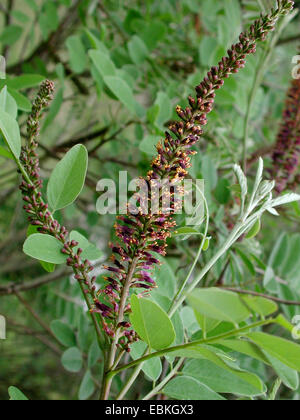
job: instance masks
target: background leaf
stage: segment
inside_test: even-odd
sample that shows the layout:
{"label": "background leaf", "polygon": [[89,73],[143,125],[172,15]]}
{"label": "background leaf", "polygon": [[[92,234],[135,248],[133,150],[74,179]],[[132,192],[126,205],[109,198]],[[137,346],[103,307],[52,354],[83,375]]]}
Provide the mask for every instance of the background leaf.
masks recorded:
{"label": "background leaf", "polygon": [[181,376],[183,377],[178,377],[170,381],[163,390],[163,393],[173,399],[180,400],[189,400],[208,401],[219,400],[226,400],[208,387],[197,380],[191,377],[185,376]]}
{"label": "background leaf", "polygon": [[74,373],[75,373],[79,372],[82,368],[83,363],[82,356],[80,350],[76,347],[72,347],[65,351],[61,359],[63,367],[68,371]]}
{"label": "background leaf", "polygon": [[51,330],[55,336],[61,343],[63,345],[66,347],[72,347],[76,345],[76,338],[74,333],[70,326],[63,322],[59,320],[55,320],[50,323]]}
{"label": "background leaf", "polygon": [[87,170],[88,160],[88,154],[84,145],[78,145],[73,147],[57,165],[51,175],[48,185],[47,194],[50,206],[55,211],[66,207],[74,202],[83,189]]}

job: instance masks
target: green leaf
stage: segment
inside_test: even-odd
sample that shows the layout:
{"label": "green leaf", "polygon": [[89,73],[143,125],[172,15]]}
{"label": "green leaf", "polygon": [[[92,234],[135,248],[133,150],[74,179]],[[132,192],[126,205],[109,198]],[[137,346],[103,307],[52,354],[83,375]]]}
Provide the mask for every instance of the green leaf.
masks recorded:
{"label": "green leaf", "polygon": [[255,267],[254,266],[251,260],[251,256],[246,255],[246,254],[237,247],[235,247],[235,249],[237,253],[251,274],[252,275],[254,276],[256,273]]}
{"label": "green leaf", "polygon": [[240,352],[238,353],[244,354],[252,358],[262,362],[268,365],[270,364],[269,361],[259,347],[249,341],[237,339],[229,339],[227,340],[218,340],[217,343],[235,352]]}
{"label": "green leaf", "polygon": [[24,401],[29,399],[17,388],[13,386],[12,386],[10,387],[9,387],[8,391],[10,399],[10,400],[15,401]]}
{"label": "green leaf", "polygon": [[72,347],[76,346],[76,339],[75,335],[73,331],[69,325],[59,320],[55,320],[51,322],[50,326],[51,330],[60,343],[66,347]]}
{"label": "green leaf", "polygon": [[298,389],[299,385],[299,376],[297,372],[293,369],[290,368],[281,362],[264,351],[264,353],[275,371],[285,385],[289,388],[295,391]]}
{"label": "green leaf", "polygon": [[254,224],[249,231],[246,236],[246,239],[251,239],[258,235],[261,229],[261,219],[258,219]]}
{"label": "green leaf", "polygon": [[54,237],[47,235],[38,233],[29,236],[25,242],[23,248],[24,253],[32,258],[49,263],[60,265],[66,263],[67,256],[62,253],[63,244],[59,240]]}
{"label": "green leaf", "polygon": [[41,266],[43,267],[45,271],[49,273],[53,273],[55,271],[56,265],[51,263],[43,262],[45,261],[40,261]]}
{"label": "green leaf", "polygon": [[215,196],[219,203],[225,205],[230,199],[231,195],[230,188],[230,184],[228,180],[223,178],[221,179],[219,179],[215,192]]}
{"label": "green leaf", "polygon": [[203,159],[202,164],[202,174],[205,181],[208,185],[210,190],[216,189],[215,188],[217,184],[218,178],[217,170],[214,163],[210,157],[206,155]]}
{"label": "green leaf", "polygon": [[92,48],[96,50],[100,50],[103,53],[107,55],[109,55],[109,52],[107,48],[104,43],[99,40],[89,29],[85,28],[84,31],[85,34]]}
{"label": "green leaf", "polygon": [[71,69],[76,73],[80,74],[81,73],[85,70],[87,63],[87,58],[86,54],[85,49],[80,36],[78,35],[73,35],[75,36],[71,36],[67,39],[66,44],[69,54],[69,61]]}
{"label": "green leaf", "polygon": [[241,195],[243,202],[245,201],[248,191],[248,184],[247,179],[243,171],[239,165],[234,165],[234,171],[239,182],[239,184],[241,188]]}
{"label": "green leaf", "polygon": [[141,36],[146,45],[151,52],[157,45],[159,41],[162,41],[167,31],[166,26],[165,24],[159,21],[155,21],[149,23],[141,34]]}
{"label": "green leaf", "polygon": [[176,230],[173,235],[175,237],[181,236],[188,237],[192,235],[202,235],[203,237],[203,234],[196,229],[191,227],[185,226],[187,227],[182,227]]}
{"label": "green leaf", "polygon": [[9,149],[16,160],[18,160],[21,152],[21,140],[19,127],[17,121],[7,113],[0,108],[0,132],[2,133],[3,137],[9,148]]}
{"label": "green leaf", "polygon": [[126,107],[130,111],[140,117],[144,116],[144,110],[142,107],[135,99],[132,91],[126,82],[122,79],[118,77],[114,76],[105,76],[104,79],[105,83],[112,92]]}
{"label": "green leaf", "polygon": [[82,401],[87,400],[92,396],[95,391],[95,384],[92,377],[90,370],[87,370],[87,371],[84,376],[80,386],[79,393],[79,400]]}
{"label": "green leaf", "polygon": [[[153,358],[143,364],[142,369],[146,376],[152,380],[153,381],[154,381],[158,380],[162,372],[162,366],[161,359],[159,358]],[[131,346],[131,351],[130,355],[134,361],[135,360],[136,360],[143,356],[147,348],[147,344],[141,341],[138,341]]]}
{"label": "green leaf", "polygon": [[215,51],[217,50],[218,46],[217,41],[214,37],[208,36],[204,36],[201,41],[200,43],[199,50],[200,61],[204,66],[208,66],[209,67],[213,65],[214,65],[214,59]]}
{"label": "green leaf", "polygon": [[173,113],[173,106],[171,101],[168,95],[164,92],[158,92],[156,100],[154,105],[159,107],[159,110],[156,116],[155,121],[156,126],[162,129],[163,131],[164,127],[164,124],[168,122],[171,118]]}
{"label": "green leaf", "polygon": [[274,199],[270,202],[270,206],[272,207],[276,207],[291,203],[298,201],[300,201],[300,195],[298,194],[293,193],[289,193]]}
{"label": "green leaf", "polygon": [[154,156],[156,151],[156,147],[160,139],[160,137],[155,135],[148,135],[142,140],[139,146],[139,149],[143,152],[151,156]]}
{"label": "green leaf", "polygon": [[16,101],[17,105],[20,110],[28,113],[31,112],[32,108],[32,106],[31,102],[27,99],[28,98],[16,90],[11,88],[9,88],[8,91],[14,99]]}
{"label": "green leaf", "polygon": [[145,44],[141,38],[135,35],[134,35],[128,43],[128,46],[129,54],[134,64],[139,65],[144,62],[147,57],[149,54],[149,52]]}
{"label": "green leaf", "polygon": [[0,94],[0,109],[1,109],[7,113],[13,118],[16,119],[18,112],[18,107],[15,100],[7,90],[7,86],[5,86],[2,90]]}
{"label": "green leaf", "polygon": [[204,316],[197,311],[195,309],[195,315],[201,329],[202,330],[204,335],[209,332],[213,330],[219,325],[221,321],[209,318],[205,316]]}
{"label": "green leaf", "polygon": [[[134,329],[138,333],[142,340],[146,342],[151,349],[160,350],[169,347],[174,341],[176,337],[173,325],[167,314],[155,303],[147,299],[139,298],[134,294],[131,299],[132,315],[131,313],[130,319]],[[165,334],[160,334],[162,330]]]}
{"label": "green leaf", "polygon": [[94,340],[89,349],[88,356],[88,367],[91,368],[96,365],[101,356],[101,351],[97,340]]}
{"label": "green leaf", "polygon": [[0,43],[2,43],[2,45],[8,46],[12,45],[18,41],[21,36],[23,31],[22,27],[21,27],[17,25],[10,25],[5,27],[0,36]]}
{"label": "green leaf", "polygon": [[215,365],[222,369],[229,372],[242,381],[252,386],[252,392],[254,388],[257,395],[262,394],[265,390],[265,388],[259,377],[248,372],[242,370],[235,364],[228,359],[223,359],[225,358],[220,356],[222,356],[221,351],[218,355],[218,350],[213,347],[209,346],[197,346],[197,351],[199,358],[203,358],[210,361]]}
{"label": "green leaf", "polygon": [[188,300],[191,306],[198,312],[206,317],[221,321],[226,321],[234,323],[239,323],[245,320],[250,316],[250,312],[242,302],[240,298],[237,294],[216,288],[203,289],[196,289],[193,293],[189,295]]}
{"label": "green leaf", "polygon": [[272,314],[278,310],[278,305],[274,302],[268,299],[262,297],[258,297],[252,296],[248,295],[250,296],[241,296],[242,300],[246,303],[246,305],[256,313],[264,317],[265,317]]}
{"label": "green leaf", "polygon": [[154,277],[158,288],[159,294],[167,297],[171,299],[175,296],[176,288],[176,277],[172,268],[169,263],[167,259],[159,256],[160,262],[161,260],[161,265],[156,267],[154,273]]}
{"label": "green leaf", "polygon": [[78,246],[74,248],[74,252],[77,252],[77,249],[80,248],[83,250],[82,256],[82,260],[88,259],[93,261],[98,259],[102,256],[102,252],[93,244],[87,239],[77,231],[72,231],[70,234],[70,241],[74,240],[80,244]]}
{"label": "green leaf", "polygon": [[[43,261],[39,261],[41,265],[44,269],[46,271],[50,273],[54,272],[57,265]],[[36,226],[29,225],[27,232],[27,237],[28,237],[34,234],[38,234],[38,227]]]}
{"label": "green leaf", "polygon": [[43,82],[45,79],[45,77],[41,75],[31,74],[27,74],[21,76],[15,77],[7,80],[7,86],[15,90],[21,90],[31,88],[36,86]]}
{"label": "green leaf", "polygon": [[36,3],[35,0],[25,0],[25,1],[28,5],[34,12],[38,12],[39,10],[39,8]]}
{"label": "green leaf", "polygon": [[286,340],[282,338],[259,332],[255,332],[253,333],[248,333],[247,336],[250,340],[260,347],[261,349],[266,351],[268,354],[277,359],[284,364],[292,369],[296,370],[300,373],[300,345],[294,343],[294,342]]}
{"label": "green leaf", "polygon": [[82,368],[83,362],[82,355],[80,351],[77,347],[72,347],[65,351],[62,356],[61,361],[64,368],[69,372],[75,373],[79,372]]}
{"label": "green leaf", "polygon": [[209,360],[190,360],[183,369],[183,373],[196,379],[217,393],[234,394],[244,396],[254,396],[261,395],[264,389],[263,384],[257,376],[251,373],[238,369],[228,369],[219,367]]}
{"label": "green leaf", "polygon": [[194,400],[203,401],[210,400],[208,401],[217,400],[226,400],[222,397],[205,385],[193,378],[188,376],[182,376],[174,379],[169,382],[165,387],[162,392],[171,398],[178,400]]}
{"label": "green leaf", "polygon": [[57,165],[52,173],[48,184],[47,193],[49,203],[53,211],[55,211],[66,207],[74,202],[81,192],[84,185],[88,163],[88,153],[86,147],[80,144],[73,147]]}
{"label": "green leaf", "polygon": [[106,76],[116,76],[116,69],[115,65],[107,54],[102,52],[103,51],[95,50],[89,50],[89,55],[92,61],[99,72],[103,78]]}
{"label": "green leaf", "polygon": [[5,157],[3,158],[7,158],[13,160],[14,160],[14,158],[12,154],[6,149],[4,147],[0,146],[0,156]]}

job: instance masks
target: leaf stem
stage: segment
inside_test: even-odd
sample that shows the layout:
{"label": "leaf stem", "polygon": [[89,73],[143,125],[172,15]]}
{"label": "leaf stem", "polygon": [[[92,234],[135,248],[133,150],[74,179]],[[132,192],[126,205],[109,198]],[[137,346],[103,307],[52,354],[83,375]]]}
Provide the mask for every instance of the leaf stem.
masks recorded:
{"label": "leaf stem", "polygon": [[241,334],[241,335],[255,328],[261,327],[276,322],[275,318],[270,318],[270,319],[259,321],[250,325],[248,325],[239,329],[235,329],[226,333],[216,336],[205,339],[203,339],[181,345],[176,346],[172,347],[149,354],[139,359],[133,361],[126,365],[120,367],[107,373],[107,377],[112,378],[117,374],[123,371],[133,367],[149,360],[153,358],[162,357],[167,354],[179,352],[183,350],[190,349],[198,345],[203,345],[216,343],[221,340],[227,339]]}
{"label": "leaf stem", "polygon": [[176,303],[179,298],[182,294],[186,286],[192,275],[201,255],[204,246],[207,239],[207,237],[209,226],[209,222],[210,218],[208,204],[206,199],[202,191],[196,186],[201,195],[205,205],[206,217],[206,223],[203,237],[197,254],[195,258],[192,266],[185,280],[179,290],[174,299],[174,303]]}
{"label": "leaf stem", "polygon": [[150,399],[159,393],[168,382],[175,376],[178,371],[182,366],[184,362],[185,358],[180,358],[180,360],[162,382],[161,382],[150,392],[142,399],[144,400],[148,400]]}

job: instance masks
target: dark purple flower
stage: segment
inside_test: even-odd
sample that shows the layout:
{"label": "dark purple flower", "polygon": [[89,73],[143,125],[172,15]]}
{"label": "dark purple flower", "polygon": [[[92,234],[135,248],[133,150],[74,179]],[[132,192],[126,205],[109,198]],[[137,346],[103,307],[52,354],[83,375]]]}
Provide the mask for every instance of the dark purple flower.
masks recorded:
{"label": "dark purple flower", "polygon": [[276,189],[279,194],[286,188],[295,189],[299,183],[300,179],[298,171],[299,167],[300,151],[299,145],[300,143],[300,78],[293,81],[287,95],[286,106],[283,113],[283,119],[276,143],[273,150],[272,159],[273,163],[270,172],[271,177],[276,180]]}
{"label": "dark purple flower", "polygon": [[[189,96],[189,106],[184,109],[179,106],[175,109],[180,120],[171,124],[164,140],[160,141],[157,146],[157,154],[145,179],[148,186],[154,181],[161,182],[162,179],[167,179],[175,184],[187,176],[188,170],[191,166],[191,158],[196,152],[192,149],[199,141],[203,132],[203,128],[207,123],[207,115],[212,111],[217,90],[223,86],[224,80],[244,67],[246,55],[255,53],[257,41],[262,41],[270,31],[274,29],[275,24],[280,16],[288,14],[293,6],[293,2],[288,0],[279,0],[277,9],[255,21],[248,31],[242,33],[239,38],[239,42],[231,47],[228,51],[228,55],[221,60],[216,67],[212,67],[205,78],[196,88],[196,97]],[[130,343],[136,339],[136,335],[129,330],[130,326],[123,324],[124,318],[130,310],[130,305],[124,306],[124,296],[121,297],[124,285],[143,289],[148,292],[155,287],[155,283],[148,271],[141,270],[142,266],[150,270],[160,261],[151,254],[155,253],[163,256],[166,254],[167,240],[176,224],[172,219],[175,211],[174,192],[170,191],[169,196],[159,197],[160,203],[167,198],[171,199],[168,214],[129,214],[118,218],[119,222],[115,227],[119,243],[113,247],[114,258],[121,258],[126,263],[122,265],[122,275],[120,275],[121,269],[110,268],[111,272],[115,273],[115,280],[120,286],[119,297],[115,300],[108,294],[110,305],[120,305],[120,311],[112,321],[108,328],[109,334],[119,338],[119,345],[128,351]],[[99,294],[107,294],[107,288],[111,286],[111,281],[105,290],[100,290]],[[295,165],[295,159],[288,164]],[[151,192],[147,198],[151,202]],[[127,290],[127,299],[130,294]],[[122,319],[120,324],[120,315]]]}

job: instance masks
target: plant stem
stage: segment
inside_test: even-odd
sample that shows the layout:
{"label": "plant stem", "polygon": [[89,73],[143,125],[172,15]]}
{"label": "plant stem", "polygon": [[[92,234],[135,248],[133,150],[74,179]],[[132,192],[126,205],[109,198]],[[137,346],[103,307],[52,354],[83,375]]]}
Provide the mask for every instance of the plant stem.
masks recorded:
{"label": "plant stem", "polygon": [[174,376],[182,366],[184,362],[185,358],[181,358],[179,361],[171,371],[161,383],[159,384],[150,392],[142,399],[144,400],[148,400],[150,399],[159,393],[163,388]]}
{"label": "plant stem", "polygon": [[201,242],[198,252],[195,258],[192,266],[185,280],[179,290],[174,299],[174,302],[176,302],[182,294],[186,286],[192,275],[201,255],[204,246],[207,239],[207,237],[209,226],[209,218],[210,220],[208,204],[206,199],[204,195],[201,190],[197,188],[200,193],[201,194],[204,201],[206,213],[206,223],[202,241]]}
{"label": "plant stem", "polygon": [[253,296],[262,297],[280,304],[287,305],[296,306],[300,306],[300,301],[293,301],[277,298],[276,297],[265,294],[247,290],[243,290],[232,287],[223,287],[223,286],[220,288],[239,294],[251,295]]}
{"label": "plant stem", "polygon": [[172,317],[186,299],[187,295],[192,292],[199,283],[215,264],[224,254],[230,247],[235,238],[243,225],[240,221],[232,231],[230,235],[226,241],[216,254],[209,261],[202,270],[197,278],[192,282],[190,286],[184,294],[178,299],[174,300],[168,316]]}
{"label": "plant stem", "polygon": [[117,400],[122,400],[125,396],[139,375],[142,369],[144,363],[141,363],[136,367],[130,376],[125,385],[121,391],[118,395],[116,399]]}
{"label": "plant stem", "polygon": [[85,292],[83,283],[81,282],[79,282],[82,293],[84,297],[86,303],[89,309],[89,310],[92,320],[95,330],[99,347],[103,350],[104,348],[104,344],[102,340],[102,335],[101,330],[99,325],[99,321],[97,318],[96,314],[93,312],[92,311],[92,306]]}
{"label": "plant stem", "polygon": [[241,335],[255,328],[261,327],[276,322],[274,318],[272,318],[267,320],[263,320],[241,328],[233,330],[223,334],[217,336],[199,340],[189,343],[182,345],[171,347],[167,349],[146,355],[139,359],[135,360],[128,364],[120,367],[107,373],[107,377],[112,378],[117,374],[123,371],[133,367],[149,360],[153,358],[162,357],[167,354],[172,353],[180,352],[180,351],[195,347],[195,346],[200,345],[210,344],[217,343],[218,341],[230,338],[234,336]]}
{"label": "plant stem", "polygon": [[114,364],[115,364],[115,360],[119,338],[120,338],[119,333],[118,325],[122,322],[124,318],[124,314],[132,280],[134,274],[139,260],[139,258],[135,257],[132,262],[130,266],[128,274],[123,288],[119,307],[119,311],[116,323],[117,328],[115,336],[113,341],[111,344],[106,363],[103,381],[103,388],[100,397],[101,400],[107,400],[109,396],[110,388],[111,388],[112,380],[106,376],[106,372],[113,368]]}

